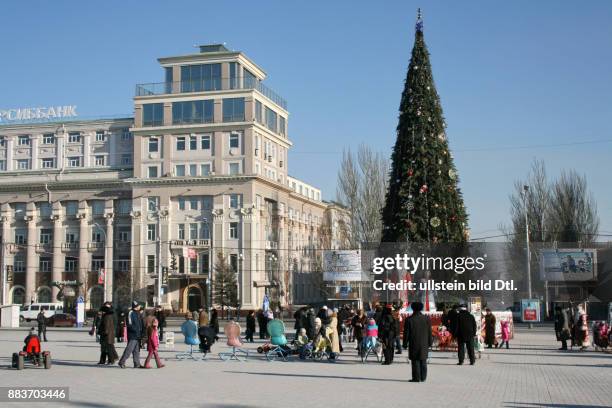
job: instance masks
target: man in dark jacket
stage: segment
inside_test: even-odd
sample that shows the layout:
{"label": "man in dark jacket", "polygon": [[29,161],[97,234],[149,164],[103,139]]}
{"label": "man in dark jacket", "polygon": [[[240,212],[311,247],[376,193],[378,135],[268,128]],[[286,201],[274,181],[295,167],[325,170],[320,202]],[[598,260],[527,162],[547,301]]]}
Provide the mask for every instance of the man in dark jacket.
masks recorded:
{"label": "man in dark jacket", "polygon": [[394,347],[395,337],[400,334],[396,331],[397,327],[392,314],[392,305],[388,304],[382,311],[379,327],[379,336],[383,345],[384,358],[383,365],[388,365],[392,364],[395,352]]}
{"label": "man in dark jacket", "polygon": [[422,314],[423,306],[422,302],[415,302],[411,304],[414,313],[404,322],[403,343],[403,347],[409,349],[409,359],[411,360],[412,372],[412,377],[411,382],[425,382],[427,375],[427,361],[429,349],[433,343],[432,329],[431,322],[428,316]]}
{"label": "man in dark jacket", "polygon": [[316,335],[315,330],[315,317],[314,308],[309,308],[306,314],[306,321],[304,327],[306,329],[307,335],[310,340],[313,340]]}
{"label": "man in dark jacket", "polygon": [[458,365],[462,365],[465,358],[465,349],[466,347],[471,365],[475,364],[474,342],[474,338],[476,335],[476,330],[477,328],[476,321],[473,315],[467,311],[467,307],[465,305],[461,305],[457,316],[456,335],[458,346]]}
{"label": "man in dark jacket", "polygon": [[303,308],[299,308],[294,314],[295,324],[294,323],[294,328],[296,332],[294,338],[297,338],[301,329],[302,327],[303,329],[302,322],[302,317],[303,313],[305,313]]}
{"label": "man in dark jacket", "polygon": [[556,336],[558,341],[561,341],[562,347],[558,350],[568,350],[567,341],[570,337],[570,329],[569,320],[568,316],[567,311],[563,310],[560,306],[556,306],[555,311],[555,330]]}
{"label": "man in dark jacket", "polygon": [[99,330],[101,350],[100,360],[98,364],[105,364],[108,358],[108,365],[113,365],[117,360],[119,358],[114,346],[115,338],[116,334],[115,329],[114,313],[109,305],[104,305],[101,310],[103,314],[102,320],[99,326]]}
{"label": "man in dark jacket", "polygon": [[452,335],[454,337],[456,337],[457,325],[458,310],[459,306],[457,305],[453,305],[453,307],[448,312],[445,319],[444,323],[448,330]]}
{"label": "man in dark jacket", "polygon": [[38,325],[38,336],[41,340],[46,342],[47,341],[46,332],[46,318],[44,314],[44,311],[41,309],[36,318]]}
{"label": "man in dark jacket", "polygon": [[159,341],[162,342],[163,340],[164,333],[164,329],[166,326],[166,320],[165,313],[160,305],[158,305],[155,309],[155,313],[154,315],[158,322],[158,327]]}
{"label": "man in dark jacket", "polygon": [[144,325],[140,311],[140,306],[138,302],[134,301],[132,304],[132,308],[127,317],[127,323],[126,321],[128,343],[120,360],[118,366],[125,369],[125,363],[130,354],[132,354],[134,366],[134,368],[140,368],[140,358],[139,354],[140,350],[140,342],[143,336]]}

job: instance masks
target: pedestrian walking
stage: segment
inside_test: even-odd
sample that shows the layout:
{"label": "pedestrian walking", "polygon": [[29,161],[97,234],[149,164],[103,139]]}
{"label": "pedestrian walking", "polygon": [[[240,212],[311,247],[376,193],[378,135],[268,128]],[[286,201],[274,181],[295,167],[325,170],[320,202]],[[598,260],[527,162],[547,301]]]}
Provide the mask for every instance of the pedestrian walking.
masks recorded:
{"label": "pedestrian walking", "polygon": [[501,341],[498,348],[502,348],[504,344],[506,345],[506,349],[509,349],[509,345],[510,333],[509,322],[506,320],[504,320],[500,322],[501,330]]}
{"label": "pedestrian walking", "polygon": [[127,317],[126,328],[127,326],[127,337],[128,343],[119,362],[119,367],[125,368],[125,363],[130,354],[132,355],[134,368],[140,368],[140,343],[143,336],[144,325],[140,311],[140,304],[135,301],[132,304],[132,308]]}
{"label": "pedestrian walking", "polygon": [[142,367],[146,369],[152,368],[150,364],[151,357],[154,357],[156,364],[157,368],[163,368],[165,365],[162,363],[158,353],[159,345],[159,334],[158,330],[159,324],[158,320],[155,318],[151,324],[147,329],[147,346],[148,354]]}
{"label": "pedestrian walking", "polygon": [[562,346],[558,350],[567,350],[567,340],[569,340],[571,336],[568,316],[567,311],[563,309],[559,306],[555,306],[555,332],[557,340],[561,342]]}
{"label": "pedestrian walking", "polygon": [[305,322],[304,327],[306,329],[308,338],[312,341],[314,339],[317,333],[315,329],[315,315],[313,307],[309,308],[306,314]]}
{"label": "pedestrian walking", "polygon": [[202,306],[199,310],[199,313],[197,321],[198,321],[198,327],[204,327],[209,325],[209,318],[208,314],[205,309]]}
{"label": "pedestrian walking", "polygon": [[393,305],[392,315],[394,319],[395,327],[395,331],[396,335],[394,339],[395,354],[401,354],[402,352],[400,332],[401,322],[402,318],[400,314],[401,304],[398,302]]}
{"label": "pedestrian walking", "polygon": [[359,310],[356,315],[352,317],[351,324],[353,331],[353,335],[355,340],[357,344],[356,348],[360,357],[362,354],[362,350],[363,334],[366,316],[363,310]]}
{"label": "pedestrian walking", "polygon": [[45,314],[44,316],[44,311],[41,309],[38,314],[36,318],[38,325],[38,337],[43,341],[47,342],[46,329],[47,324]]}
{"label": "pedestrian walking", "polygon": [[155,317],[158,321],[158,325],[159,341],[163,343],[164,335],[164,330],[166,326],[166,318],[165,313],[163,309],[160,305],[157,305],[155,311]]}
{"label": "pedestrian walking", "polygon": [[209,326],[214,329],[215,333],[215,340],[219,339],[218,338],[219,330],[219,325],[218,314],[217,310],[213,308],[211,312]]}
{"label": "pedestrian walking", "polygon": [[485,343],[487,346],[487,348],[491,348],[495,345],[497,348],[495,332],[496,324],[496,317],[492,313],[491,309],[487,308],[485,310],[485,318],[484,316],[485,324]]}
{"label": "pedestrian walking", "polygon": [[411,305],[413,313],[404,323],[403,342],[403,348],[408,350],[408,356],[411,362],[412,374],[411,382],[424,382],[427,377],[427,362],[429,350],[433,343],[432,329],[431,322],[428,316],[424,315],[422,312],[424,305],[420,302],[413,302]]}
{"label": "pedestrian walking", "polygon": [[247,315],[246,320],[246,325],[245,340],[249,342],[253,343],[254,341],[253,337],[256,330],[256,323],[255,312],[251,310]]}
{"label": "pedestrian walking", "polygon": [[259,335],[260,339],[265,339],[265,320],[266,318],[264,313],[263,310],[259,309],[256,316],[257,318],[259,329]]}
{"label": "pedestrian walking", "polygon": [[392,364],[395,352],[394,348],[395,338],[398,335],[395,320],[392,315],[392,304],[387,304],[382,310],[380,319],[379,330],[379,334],[383,347],[384,358],[383,365],[388,365]]}
{"label": "pedestrian walking", "polygon": [[116,330],[112,307],[109,303],[103,305],[101,309],[102,317],[99,327],[100,349],[101,352],[98,364],[101,365],[107,364],[112,366],[119,358],[114,345],[115,339],[115,332]]}
{"label": "pedestrian walking", "polygon": [[473,315],[467,311],[467,306],[462,304],[459,308],[459,312],[457,316],[456,333],[458,348],[458,365],[462,365],[465,358],[465,349],[467,348],[468,357],[470,361],[470,365],[474,365],[475,363],[474,340],[477,328],[476,321]]}

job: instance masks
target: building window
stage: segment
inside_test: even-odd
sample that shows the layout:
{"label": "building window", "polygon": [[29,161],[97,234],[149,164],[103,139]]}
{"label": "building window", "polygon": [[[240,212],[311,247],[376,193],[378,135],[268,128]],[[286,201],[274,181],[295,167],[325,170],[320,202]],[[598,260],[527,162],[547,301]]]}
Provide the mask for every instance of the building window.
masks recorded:
{"label": "building window", "polygon": [[207,254],[202,254],[201,253],[199,263],[200,261],[200,273],[203,274],[208,274],[209,272],[209,255]]}
{"label": "building window", "polygon": [[201,176],[209,176],[211,171],[211,165],[209,164],[203,164],[199,167],[201,167]]}
{"label": "building window", "polygon": [[92,271],[97,272],[103,269],[104,269],[104,257],[101,257],[96,256],[92,257]]}
{"label": "building window", "polygon": [[212,209],[212,197],[210,196],[205,196],[202,201],[203,209],[207,209],[208,210]]}
{"label": "building window", "polygon": [[143,127],[147,127],[160,126],[163,124],[163,103],[153,103],[151,104],[143,104]]}
{"label": "building window", "polygon": [[229,224],[229,238],[232,239],[238,239],[238,223],[236,222],[232,222],[230,223]]}
{"label": "building window", "polygon": [[156,241],[157,239],[157,225],[155,224],[148,224],[147,227],[147,237],[148,241]]}
{"label": "building window", "polygon": [[92,230],[91,239],[91,241],[94,242],[98,243],[103,242],[103,231],[101,228],[97,227],[94,227],[96,228]]}
{"label": "building window", "polygon": [[185,137],[177,137],[176,142],[176,150],[179,151],[184,151],[185,149]]}
{"label": "building window", "polygon": [[238,69],[238,64],[235,62],[230,62],[229,65],[229,75],[230,73],[229,83],[230,89],[238,89],[238,77],[237,73]]}
{"label": "building window", "polygon": [[21,259],[16,257],[14,261],[14,272],[25,272],[25,260]]}
{"label": "building window", "polygon": [[277,132],[277,114],[271,109],[267,107],[265,107],[266,117],[266,127],[274,132]]}
{"label": "building window", "polygon": [[223,110],[223,122],[230,122],[245,121],[244,98],[224,98],[223,101],[222,112]]}
{"label": "building window", "polygon": [[193,164],[192,164],[190,165],[189,166],[189,175],[192,176],[197,176],[197,165]]}
{"label": "building window", "polygon": [[30,169],[30,160],[28,159],[21,159],[17,160],[17,169],[20,170],[26,170]]}
{"label": "building window", "polygon": [[172,104],[173,124],[177,125],[184,124],[193,124],[212,123],[214,120],[214,100],[210,100],[175,102]]}
{"label": "building window", "polygon": [[189,228],[190,228],[189,233],[190,238],[191,240],[198,239],[198,224],[196,223],[190,223]]}
{"label": "building window", "polygon": [[78,264],[78,260],[75,258],[71,258],[67,257],[65,260],[65,271],[68,272],[76,272]]}
{"label": "building window", "polygon": [[156,265],[155,259],[155,255],[147,255],[147,273],[150,274],[154,274],[155,272],[155,263]]}
{"label": "building window", "polygon": [[6,160],[0,160],[0,171],[5,171],[6,169]]}
{"label": "building window", "polygon": [[132,155],[129,153],[125,153],[127,154],[122,154],[121,159],[121,164],[124,165],[131,165],[132,163]]}
{"label": "building window", "polygon": [[240,174],[240,164],[238,163],[229,163],[229,174],[232,175],[236,175]]}
{"label": "building window", "polygon": [[22,245],[26,244],[26,238],[27,234],[25,230],[20,229],[16,229],[18,230],[15,230],[15,243],[18,245]]}
{"label": "building window", "polygon": [[177,177],[181,177],[185,176],[185,166],[183,165],[176,165],[175,168],[175,174]]}
{"label": "building window", "polygon": [[76,201],[69,201],[64,203],[65,210],[65,214],[68,216],[74,216],[77,214],[78,210],[78,202]]}
{"label": "building window", "polygon": [[197,150],[197,136],[190,136],[190,150]]}
{"label": "building window", "polygon": [[81,134],[78,132],[71,132],[70,134],[69,132],[68,143],[80,143],[81,141]]}
{"label": "building window", "polygon": [[200,233],[200,238],[203,239],[210,239],[210,231],[208,223],[205,222],[201,224]]}
{"label": "building window", "polygon": [[239,208],[239,195],[237,194],[232,194],[231,193],[229,203],[230,201],[230,208],[236,209]]}
{"label": "building window", "polygon": [[255,103],[255,118],[258,123],[263,123],[262,118],[262,103],[258,100],[256,100]]}
{"label": "building window", "polygon": [[95,166],[105,166],[105,156],[95,156]]}
{"label": "building window", "polygon": [[121,140],[124,141],[128,141],[132,139],[132,134],[129,130],[129,128],[125,128],[121,130]]}
{"label": "building window", "polygon": [[211,148],[211,139],[209,135],[203,135],[201,138],[201,149],[204,150],[210,150]]}
{"label": "building window", "polygon": [[123,243],[130,242],[131,240],[131,234],[130,227],[121,227],[118,232],[118,240]]}
{"label": "building window", "polygon": [[53,158],[43,158],[41,161],[41,167],[44,168],[54,168],[55,166],[55,159]]}
{"label": "building window", "polygon": [[155,196],[156,197],[148,197],[147,200],[147,208],[148,212],[156,212],[158,209],[159,201],[159,197]]}
{"label": "building window", "polygon": [[236,133],[231,133],[229,138],[229,142],[230,148],[239,148],[240,144],[240,135]]}
{"label": "building window", "polygon": [[221,64],[216,63],[214,64],[202,64],[181,66],[181,92],[196,92],[216,90],[221,90]]}
{"label": "building window", "polygon": [[97,142],[105,142],[106,138],[105,132],[100,130],[98,131],[96,131],[95,140]]}
{"label": "building window", "polygon": [[42,139],[42,143],[45,145],[53,145],[55,142],[55,135],[51,133],[52,134],[44,134]]}
{"label": "building window", "polygon": [[156,166],[149,166],[148,169],[148,178],[157,178],[158,176],[158,167]]}
{"label": "building window", "polygon": [[95,216],[101,216],[104,214],[105,206],[105,202],[102,200],[94,200],[96,201],[91,201],[92,214]]}
{"label": "building window", "polygon": [[81,167],[81,157],[68,157],[68,167],[74,168],[77,167]]}
{"label": "building window", "polygon": [[30,136],[26,135],[23,135],[18,137],[18,145],[21,146],[29,146],[30,144]]}
{"label": "building window", "polygon": [[151,153],[160,151],[159,150],[159,139],[156,137],[150,137],[148,142],[148,151]]}
{"label": "building window", "polygon": [[40,241],[39,239],[40,244],[48,244],[51,242],[52,238],[52,230],[48,229],[41,229],[40,234]]}
{"label": "building window", "polygon": [[4,136],[0,136],[0,147],[5,147],[5,138]]}
{"label": "building window", "polygon": [[178,239],[180,240],[184,240],[185,238],[185,224],[178,224]]}
{"label": "building window", "polygon": [[39,268],[40,272],[50,272],[51,270],[51,260],[48,258],[40,258],[39,263]]}
{"label": "building window", "polygon": [[190,210],[198,210],[198,203],[199,201],[197,197],[192,197],[189,199],[190,203]]}
{"label": "building window", "polygon": [[181,198],[178,199],[178,206],[179,210],[183,210],[183,212],[186,208],[185,201],[185,199],[181,197]]}
{"label": "building window", "polygon": [[120,215],[129,215],[132,209],[132,201],[129,199],[121,199],[117,201],[117,213]]}
{"label": "building window", "polygon": [[279,129],[278,133],[284,136],[286,133],[286,120],[284,117],[279,115]]}
{"label": "building window", "polygon": [[120,259],[116,261],[116,270],[117,270],[121,272],[125,272],[129,271],[130,264],[130,260],[128,259]]}
{"label": "building window", "polygon": [[43,202],[41,203],[37,203],[37,207],[39,216],[42,217],[47,217],[51,216],[52,212],[52,204],[47,202]]}

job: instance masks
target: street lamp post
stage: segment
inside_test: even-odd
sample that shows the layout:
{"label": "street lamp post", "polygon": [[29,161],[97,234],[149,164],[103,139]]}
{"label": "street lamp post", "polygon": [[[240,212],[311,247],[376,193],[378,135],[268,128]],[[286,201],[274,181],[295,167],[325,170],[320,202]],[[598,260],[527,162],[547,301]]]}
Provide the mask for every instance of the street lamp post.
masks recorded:
{"label": "street lamp post", "polygon": [[[526,245],[526,265],[528,288],[528,297],[531,301],[532,297],[531,267],[530,263],[531,257],[530,248],[529,225],[528,215],[527,200],[529,189],[529,185],[523,185],[523,198],[525,217],[525,223]],[[528,326],[530,330],[533,327],[531,322],[529,322]]]}
{"label": "street lamp post", "polygon": [[[104,302],[108,301],[107,294],[107,265],[105,264],[103,280]],[[98,223],[94,223],[98,230],[100,230],[104,236],[104,252],[105,258],[106,260],[107,246],[107,242],[106,244],[107,238],[106,232]]]}

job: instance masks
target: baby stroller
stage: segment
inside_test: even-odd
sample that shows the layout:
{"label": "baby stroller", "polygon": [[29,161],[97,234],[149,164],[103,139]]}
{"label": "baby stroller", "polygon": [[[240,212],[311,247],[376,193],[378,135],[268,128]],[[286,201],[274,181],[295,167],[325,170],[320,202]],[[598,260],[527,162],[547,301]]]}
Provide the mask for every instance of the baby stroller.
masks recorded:
{"label": "baby stroller", "polygon": [[201,326],[198,330],[198,336],[200,340],[199,349],[203,354],[203,357],[205,357],[207,353],[211,352],[212,346],[215,342],[216,335],[214,329],[208,326]]}
{"label": "baby stroller", "polygon": [[595,323],[593,329],[593,340],[594,348],[603,351],[609,346],[609,334],[610,328],[605,322],[601,321],[602,322]]}
{"label": "baby stroller", "polygon": [[270,339],[271,346],[265,355],[268,361],[274,361],[278,357],[286,361],[288,356],[292,350],[287,345],[287,340],[284,334],[285,328],[283,321],[278,319],[275,319],[267,323],[267,329]]}
{"label": "baby stroller", "polygon": [[335,361],[337,357],[336,353],[331,352],[332,346],[331,337],[333,330],[331,327],[327,326],[320,331],[313,341],[312,346],[311,358],[315,360],[322,361],[325,357],[329,361]]}
{"label": "baby stroller", "polygon": [[378,327],[374,319],[370,319],[366,328],[366,335],[363,340],[360,351],[360,355],[362,363],[365,363],[370,355],[375,355],[378,363],[382,361],[382,344],[377,340],[378,334]]}

